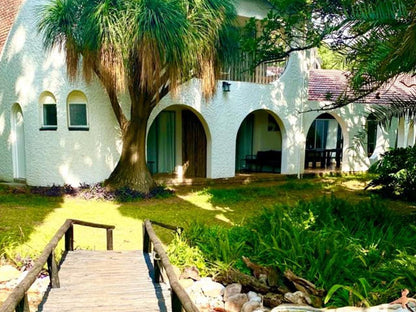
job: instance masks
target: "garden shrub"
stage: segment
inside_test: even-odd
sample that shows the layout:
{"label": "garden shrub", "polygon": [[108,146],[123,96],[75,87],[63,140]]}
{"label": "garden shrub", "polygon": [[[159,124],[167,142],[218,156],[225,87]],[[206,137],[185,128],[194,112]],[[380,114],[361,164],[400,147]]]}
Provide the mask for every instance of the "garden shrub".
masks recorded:
{"label": "garden shrub", "polygon": [[232,264],[235,268],[247,271],[240,259],[244,255],[254,262],[267,266],[277,267],[282,271],[289,269],[299,276],[306,278],[327,291],[332,289],[328,304],[335,306],[385,303],[392,299],[401,287],[416,288],[416,227],[412,225],[416,217],[400,216],[390,210],[377,198],[352,204],[345,200],[332,197],[308,201],[301,201],[293,207],[287,206],[276,206],[270,209],[260,210],[258,215],[248,220],[243,224],[230,227],[210,226],[198,223],[191,224],[185,234],[191,245],[200,248],[208,262],[219,261]]}
{"label": "garden shrub", "polygon": [[172,240],[167,249],[167,254],[169,258],[171,263],[181,269],[193,266],[197,268],[201,276],[205,276],[209,275],[209,271],[203,254],[198,247],[191,247],[183,236],[175,235],[174,239]]}
{"label": "garden shrub", "polygon": [[392,149],[384,154],[383,158],[372,167],[371,171],[379,175],[372,180],[367,187],[381,186],[382,188],[383,194],[387,194],[393,196],[399,196],[409,200],[416,200],[416,146],[411,147]]}

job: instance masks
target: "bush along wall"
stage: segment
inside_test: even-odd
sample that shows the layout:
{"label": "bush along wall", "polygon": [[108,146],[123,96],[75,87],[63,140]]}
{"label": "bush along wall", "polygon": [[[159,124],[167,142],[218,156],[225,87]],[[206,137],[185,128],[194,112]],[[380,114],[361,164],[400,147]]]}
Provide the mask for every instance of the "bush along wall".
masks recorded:
{"label": "bush along wall", "polygon": [[367,188],[372,187],[381,186],[383,194],[401,197],[408,200],[416,201],[416,146],[411,147],[392,149],[384,154],[383,158],[371,167],[370,171],[377,174],[378,176],[370,182]]}

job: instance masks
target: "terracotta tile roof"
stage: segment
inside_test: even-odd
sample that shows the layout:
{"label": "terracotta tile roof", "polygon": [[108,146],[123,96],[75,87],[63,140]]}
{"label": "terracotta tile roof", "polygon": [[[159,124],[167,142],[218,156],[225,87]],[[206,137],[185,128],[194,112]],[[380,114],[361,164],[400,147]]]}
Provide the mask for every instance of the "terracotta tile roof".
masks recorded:
{"label": "terracotta tile roof", "polygon": [[21,4],[24,0],[0,0],[0,55],[3,48],[10,30],[15,20],[17,14],[19,10]]}
{"label": "terracotta tile roof", "polygon": [[[312,101],[320,101],[335,100],[345,89],[347,85],[347,73],[339,70],[314,69],[310,71],[308,99]],[[400,97],[401,98],[407,98],[411,95],[416,93],[416,79],[408,75],[404,75],[397,78],[387,85],[381,88],[377,91],[367,96],[358,102],[364,103],[379,104],[388,104],[392,98]]]}

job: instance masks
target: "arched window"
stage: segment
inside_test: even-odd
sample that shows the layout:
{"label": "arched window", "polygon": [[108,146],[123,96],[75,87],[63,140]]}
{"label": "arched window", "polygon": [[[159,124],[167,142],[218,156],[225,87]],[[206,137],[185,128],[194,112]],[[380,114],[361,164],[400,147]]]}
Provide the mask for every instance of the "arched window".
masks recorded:
{"label": "arched window", "polygon": [[89,128],[88,124],[87,103],[87,99],[85,94],[80,91],[72,91],[68,96],[67,102],[68,118],[68,126],[69,130],[88,130]]}
{"label": "arched window", "polygon": [[39,99],[40,108],[41,122],[41,126],[40,130],[56,130],[57,128],[57,109],[56,100],[53,94],[49,92],[45,91],[41,95]]}
{"label": "arched window", "polygon": [[373,114],[369,114],[367,118],[367,122],[366,126],[367,130],[367,153],[369,158],[373,153],[375,149],[377,140],[377,128],[378,124],[376,119],[374,115]]}

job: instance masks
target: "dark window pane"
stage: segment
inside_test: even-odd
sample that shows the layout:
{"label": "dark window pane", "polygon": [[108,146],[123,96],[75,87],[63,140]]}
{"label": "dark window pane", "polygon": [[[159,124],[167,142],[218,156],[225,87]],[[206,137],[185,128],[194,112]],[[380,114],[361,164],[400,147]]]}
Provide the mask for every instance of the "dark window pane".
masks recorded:
{"label": "dark window pane", "polygon": [[376,146],[377,136],[377,128],[378,124],[377,121],[369,119],[367,121],[367,129],[368,133],[367,140],[367,151],[369,156],[371,156],[374,151]]}
{"label": "dark window pane", "polygon": [[86,104],[69,104],[70,124],[70,126],[87,126],[87,125]]}
{"label": "dark window pane", "polygon": [[306,142],[306,147],[307,149],[311,149],[315,148],[315,137],[316,125],[316,121],[314,121],[311,126],[308,132]]}
{"label": "dark window pane", "polygon": [[43,118],[44,126],[57,126],[57,113],[56,104],[44,104],[43,107]]}

